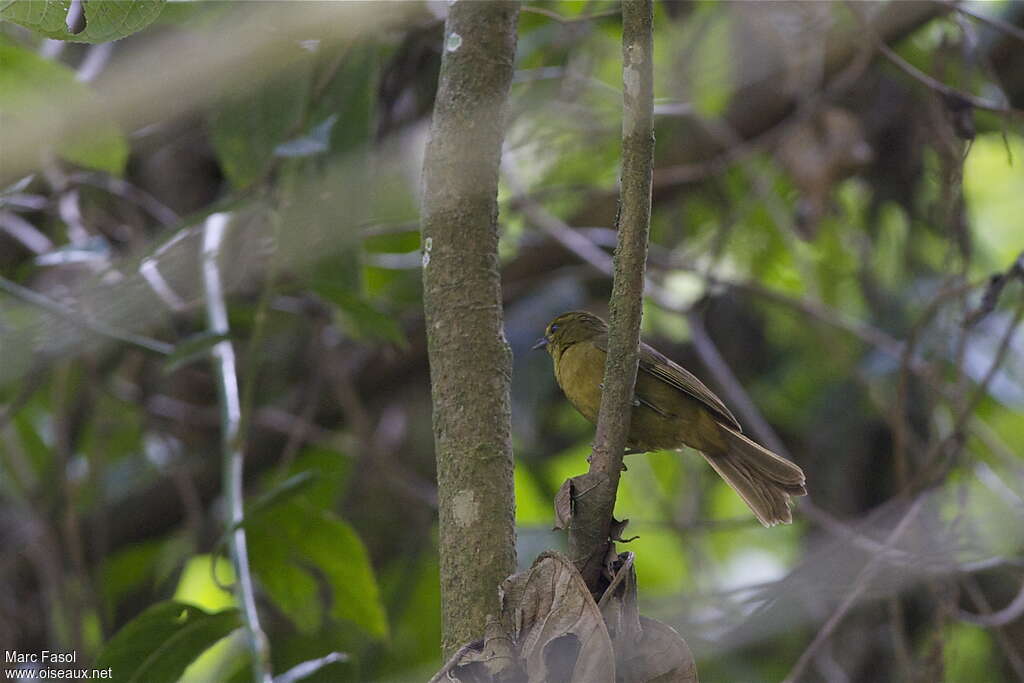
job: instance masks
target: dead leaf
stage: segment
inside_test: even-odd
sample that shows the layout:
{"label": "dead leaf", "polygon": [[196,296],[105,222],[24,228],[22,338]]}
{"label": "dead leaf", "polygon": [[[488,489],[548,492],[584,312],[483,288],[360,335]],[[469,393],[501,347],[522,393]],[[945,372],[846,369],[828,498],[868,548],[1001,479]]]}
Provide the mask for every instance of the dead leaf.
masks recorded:
{"label": "dead leaf", "polygon": [[597,604],[573,563],[562,554],[550,551],[541,554],[530,569],[509,577],[500,586],[501,617],[489,619],[483,639],[463,647],[431,680],[437,683],[698,683],[695,660],[685,641],[669,625],[639,615],[634,553],[627,552],[609,559],[610,584]]}
{"label": "dead leaf", "polygon": [[613,517],[610,527],[609,536],[611,540],[615,542],[628,543],[639,538],[639,536],[635,536],[628,538],[623,538],[622,534],[629,523],[629,519],[618,520]]}
{"label": "dead leaf", "polygon": [[641,637],[640,617],[638,607],[636,577],[634,563],[635,556],[631,551],[618,555],[614,577],[602,596],[598,604],[613,644],[617,659],[621,659],[624,652],[631,650]]}
{"label": "dead leaf", "polygon": [[512,635],[530,682],[564,681],[575,683],[615,683],[615,668],[612,644],[600,612],[587,587],[572,562],[562,554],[550,551],[541,554],[530,569],[507,579],[503,585],[502,617],[508,631]]}
{"label": "dead leaf", "polygon": [[698,683],[697,669],[693,655],[686,643],[673,628],[657,620],[645,617],[640,617],[642,636],[639,642],[618,661],[620,680],[625,683]]}

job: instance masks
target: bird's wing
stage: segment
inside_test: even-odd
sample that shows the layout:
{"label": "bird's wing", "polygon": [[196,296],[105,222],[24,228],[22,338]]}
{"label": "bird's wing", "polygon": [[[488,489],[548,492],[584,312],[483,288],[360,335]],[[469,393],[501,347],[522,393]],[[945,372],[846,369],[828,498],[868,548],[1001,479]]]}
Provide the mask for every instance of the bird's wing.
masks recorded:
{"label": "bird's wing", "polygon": [[741,425],[719,397],[690,372],[645,343],[641,342],[640,353],[639,369],[674,387],[698,400],[731,426],[742,432]]}
{"label": "bird's wing", "polygon": [[[739,422],[718,396],[689,371],[669,359],[646,343],[641,342],[640,348],[639,371],[646,373],[698,400],[730,426],[741,432],[742,428]],[[607,353],[607,338],[594,341],[598,347]]]}

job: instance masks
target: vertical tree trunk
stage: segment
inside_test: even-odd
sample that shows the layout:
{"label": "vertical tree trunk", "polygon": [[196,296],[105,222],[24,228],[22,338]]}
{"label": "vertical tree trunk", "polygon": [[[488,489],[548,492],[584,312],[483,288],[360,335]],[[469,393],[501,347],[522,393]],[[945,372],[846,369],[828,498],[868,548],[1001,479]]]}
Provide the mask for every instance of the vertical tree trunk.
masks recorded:
{"label": "vertical tree trunk", "polygon": [[425,156],[422,213],[424,305],[432,386],[433,416],[439,493],[440,551],[444,653],[483,634],[487,614],[497,614],[497,587],[515,568],[514,504],[510,398],[511,356],[503,331],[498,253],[497,186],[507,98],[513,71],[519,3],[515,2],[464,2],[452,3],[446,23],[442,64],[430,139]]}

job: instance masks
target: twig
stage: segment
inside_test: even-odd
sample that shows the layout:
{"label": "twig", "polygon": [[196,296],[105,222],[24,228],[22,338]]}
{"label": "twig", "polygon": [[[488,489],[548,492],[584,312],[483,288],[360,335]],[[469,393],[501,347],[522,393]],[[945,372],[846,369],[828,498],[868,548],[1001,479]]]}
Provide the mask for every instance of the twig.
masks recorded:
{"label": "twig", "polygon": [[[936,442],[925,455],[923,462],[926,468],[937,463],[937,458],[945,448],[951,444],[963,445],[965,428],[978,405],[988,392],[988,387],[1005,359],[1011,347],[1013,339],[1024,315],[1024,297],[1021,298],[995,353],[993,360],[986,373],[978,383],[970,397],[964,404],[957,417],[949,434],[944,438]],[[933,478],[936,474],[923,469],[916,483],[927,485],[929,480],[923,476],[930,473]]]}
{"label": "twig", "polygon": [[96,79],[102,72],[106,66],[113,52],[114,43],[100,43],[91,46],[85,57],[79,65],[76,71],[75,78],[76,81],[87,83]]}
{"label": "twig", "polygon": [[[843,69],[819,92],[813,94],[801,101],[796,112],[751,139],[741,139],[734,133],[735,140],[728,141],[722,152],[707,160],[657,168],[654,182],[655,188],[698,182],[723,173],[735,164],[772,145],[792,126],[808,119],[818,110],[823,102],[841,97],[855,84],[871,61],[873,54],[870,44],[865,44]],[[690,116],[691,112],[687,111],[685,115]]]}
{"label": "twig", "polygon": [[23,408],[42,385],[45,375],[41,366],[37,364],[20,383],[16,394],[0,410],[0,430]]}
{"label": "twig", "polygon": [[[833,613],[815,636],[811,643],[803,653],[784,680],[784,683],[792,683],[799,679],[808,664],[812,661],[820,647],[828,640],[838,625],[858,601],[880,566],[880,555],[870,559],[861,570],[855,580],[853,586]],[[886,550],[893,547],[913,520],[924,501],[924,497],[919,497],[913,502],[905,515],[885,540],[884,545]]]}
{"label": "twig", "polygon": [[654,142],[653,119],[653,12],[651,0],[624,0],[622,4],[623,26],[623,105],[621,195],[618,245],[615,253],[609,336],[602,395],[593,450],[588,475],[597,486],[593,494],[577,499],[574,519],[569,532],[570,554],[590,589],[598,592],[610,543],[610,529],[631,414],[631,404],[639,358],[639,335],[650,222]]}
{"label": "twig", "polygon": [[92,186],[119,197],[138,206],[148,213],[165,227],[177,225],[180,219],[176,212],[172,210],[150,193],[131,183],[119,178],[92,172],[78,172],[70,175],[69,180],[74,183]]}
{"label": "twig", "polygon": [[945,97],[950,102],[966,104],[978,109],[1007,114],[1022,115],[1024,112],[1006,104],[999,104],[950,86],[921,71],[904,59],[887,45],[878,35],[870,25],[853,6],[851,2],[847,0],[846,4],[849,11],[874,42],[880,53],[884,56],[895,66],[912,78],[932,90]]}
{"label": "twig", "polygon": [[161,355],[168,355],[173,352],[174,346],[168,343],[121,330],[112,326],[93,320],[37,292],[0,277],[0,289],[25,302],[65,319],[75,325],[99,335],[118,340]]}
{"label": "twig", "polygon": [[[793,220],[775,189],[774,179],[765,172],[749,166],[737,167],[749,182],[754,194],[769,216],[780,239],[787,247],[795,267],[800,273],[804,286],[808,288],[812,295],[817,295],[817,287],[812,266],[806,259],[801,257],[797,242]],[[696,122],[726,149],[740,149],[745,143],[740,134],[730,126],[726,120],[705,119],[695,116]],[[810,116],[805,108],[799,116]]]}
{"label": "twig", "polygon": [[436,674],[432,677],[428,683],[441,683],[446,680],[450,680],[447,675],[456,668],[463,657],[471,651],[483,649],[484,641],[480,639],[463,645],[454,652]]}
{"label": "twig", "polygon": [[973,326],[995,309],[1004,287],[1014,278],[1018,278],[1024,285],[1024,253],[1023,251],[1005,272],[996,274],[991,277],[979,305],[965,316],[962,326],[966,328]]}
{"label": "twig", "polygon": [[892,634],[894,655],[902,680],[913,680],[914,660],[905,624],[906,619],[900,595],[895,594],[888,597],[888,613],[890,627]]}
{"label": "twig", "polygon": [[994,28],[1023,42],[1024,42],[1024,30],[997,17],[993,17],[983,14],[972,9],[962,2],[954,2],[951,0],[933,0],[960,13],[975,19],[982,23]]}
{"label": "twig", "polygon": [[[359,441],[364,460],[392,484],[397,492],[411,501],[425,504],[433,509],[438,509],[438,490],[428,482],[423,481],[402,467],[392,455],[392,450],[382,440],[381,433],[385,421],[389,416],[386,412],[378,418],[377,425],[358,391],[354,375],[355,363],[333,363],[327,371],[346,421]],[[316,391],[319,395],[321,382],[317,382]]]}
{"label": "twig", "polygon": [[[229,547],[236,575],[235,590],[245,628],[253,669],[253,680],[259,683],[269,683],[272,679],[269,660],[269,644],[261,628],[255,600],[255,592],[247,553],[246,532],[241,525],[244,517],[243,490],[243,457],[240,438],[241,414],[234,349],[230,341],[226,339],[217,343],[211,350],[217,375],[222,427],[222,449],[224,486],[228,509],[226,527],[229,531]],[[205,221],[202,250],[202,271],[208,326],[212,334],[229,335],[228,315],[218,262],[221,247],[229,221],[229,214],[216,213],[209,216]]]}
{"label": "twig", "polygon": [[[1004,651],[1008,661],[1020,679],[1024,681],[1024,662],[1013,643],[1004,631],[1004,623],[993,623],[985,625],[994,629],[996,637]],[[986,614],[991,615],[992,610],[982,590],[973,576],[967,576],[964,584],[972,599]],[[1022,596],[1018,594],[1018,599]]]}
{"label": "twig", "polygon": [[523,5],[521,11],[525,13],[530,13],[540,15],[551,19],[562,24],[568,24],[586,21],[599,18],[619,15],[621,11],[619,9],[615,9],[581,15],[574,17],[567,17],[545,8],[528,5]]}
{"label": "twig", "polygon": [[[1024,613],[1024,582],[1016,595],[1007,606],[997,611],[991,611],[987,603],[982,605],[978,595],[972,595],[972,599],[984,610],[984,614],[975,614],[962,610],[958,610],[958,617],[962,620],[983,627],[995,627],[1007,625],[1019,619]],[[971,582],[967,582],[968,591],[973,592],[970,588]]]}
{"label": "twig", "polygon": [[988,391],[988,387],[1005,359],[1012,345],[1013,338],[1024,315],[1024,296],[1022,296],[1001,340],[992,363],[986,373],[976,387],[974,392],[964,409],[964,413],[958,421],[958,428],[961,428]]}
{"label": "twig", "polygon": [[47,253],[53,249],[53,244],[51,240],[31,223],[14,212],[0,209],[0,229],[19,242],[27,249],[37,256]]}
{"label": "twig", "polygon": [[741,416],[743,423],[747,424],[762,443],[777,454],[790,457],[782,441],[757,407],[720,353],[707,331],[701,316],[697,311],[692,310],[686,315],[696,352],[727,397],[731,405]]}
{"label": "twig", "polygon": [[571,227],[563,221],[544,209],[526,190],[510,163],[506,161],[503,165],[505,179],[512,191],[518,195],[518,207],[528,220],[586,263],[590,264],[600,272],[610,276],[613,271],[612,258],[589,238]]}
{"label": "twig", "polygon": [[329,664],[349,661],[349,657],[348,653],[332,652],[327,655],[316,659],[305,661],[293,667],[284,673],[278,676],[274,679],[273,683],[296,683],[299,681],[307,679]]}

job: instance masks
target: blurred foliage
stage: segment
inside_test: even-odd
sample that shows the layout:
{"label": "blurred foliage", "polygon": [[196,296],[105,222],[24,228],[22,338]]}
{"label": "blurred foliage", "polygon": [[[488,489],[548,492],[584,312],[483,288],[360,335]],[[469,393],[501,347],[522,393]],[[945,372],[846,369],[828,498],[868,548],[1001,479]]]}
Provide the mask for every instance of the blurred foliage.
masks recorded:
{"label": "blurred foliage", "polygon": [[[66,145],[58,131],[38,141],[40,166],[29,177],[9,177],[0,165],[0,278],[46,297],[42,303],[5,284],[0,299],[0,537],[14,554],[1,570],[0,638],[20,651],[70,650],[127,680],[247,680],[249,667],[230,588],[218,454],[219,420],[209,349],[197,267],[202,221],[215,210],[231,213],[230,245],[221,256],[245,412],[246,533],[275,674],[334,652],[346,653],[307,681],[425,681],[439,665],[440,611],[429,387],[420,305],[419,173],[443,38],[441,9],[425,5],[398,27],[342,45],[318,35],[268,51],[258,80],[244,79],[205,105],[168,114],[129,131],[110,121]],[[646,303],[644,334],[737,405],[723,378],[734,377],[770,431],[807,473],[810,496],[791,527],[763,530],[727,486],[694,454],[656,453],[628,458],[617,515],[629,519],[643,611],[676,627],[692,646],[704,681],[783,680],[848,594],[859,595],[807,666],[806,679],[1008,681],[1024,677],[1024,622],[1017,613],[1024,545],[1024,335],[1018,333],[1024,276],[1012,266],[1024,251],[1021,113],[974,115],[975,138],[966,141],[950,103],[883,59],[857,59],[871,43],[844,3],[658,3],[656,22],[658,146],[649,276],[659,295]],[[609,255],[614,242],[621,108],[619,22],[614,2],[559,2],[524,7],[500,195],[506,334],[515,356],[513,391],[520,565],[565,542],[552,528],[552,498],[565,478],[583,471],[593,432],[556,390],[547,356],[527,351],[553,315],[574,308],[604,310],[611,285],[603,274],[560,245],[558,230],[575,232]],[[75,80],[90,58],[122,66],[163,40],[262,18],[251,4],[87,1],[83,33],[67,33],[68,2],[5,2],[0,12],[0,121],[90,106],[117,85]],[[966,16],[928,9],[887,38],[908,62],[959,89],[1016,102],[1007,69],[1024,44]],[[850,116],[872,156],[853,169],[829,153],[826,111]],[[925,502],[911,530],[892,544],[911,559],[861,581],[910,499]],[[701,350],[693,321],[705,326],[727,374]],[[883,33],[887,15],[913,11],[912,2],[871,5]],[[979,9],[1021,23],[1019,2]],[[537,226],[526,209],[544,210],[566,225]],[[766,438],[747,410],[736,411],[752,438]],[[998,298],[985,297],[991,275],[1007,274]],[[123,38],[113,46],[47,43],[43,36],[98,43]],[[252,41],[274,41],[270,31],[253,31]],[[803,221],[810,199],[821,215]]]}
{"label": "blurred foliage", "polygon": [[[0,76],[0,90],[5,100],[5,116],[18,117],[36,116],[39,110],[51,106],[54,100],[69,101],[73,105],[76,100],[97,97],[88,88],[76,81],[74,71],[61,64],[42,58],[23,48],[5,43],[0,36],[0,63],[4,64]],[[119,175],[123,172],[129,152],[127,143],[117,127],[109,124],[95,130],[89,140],[80,140],[62,144],[57,152],[65,159],[82,166]]]}

